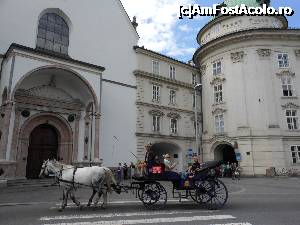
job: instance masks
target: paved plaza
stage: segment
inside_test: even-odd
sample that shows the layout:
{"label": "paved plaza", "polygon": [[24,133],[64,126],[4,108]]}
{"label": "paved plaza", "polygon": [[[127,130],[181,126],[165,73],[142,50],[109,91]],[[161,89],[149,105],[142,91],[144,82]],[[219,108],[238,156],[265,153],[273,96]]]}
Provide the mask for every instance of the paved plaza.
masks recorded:
{"label": "paved plaza", "polygon": [[[134,194],[130,193],[114,194],[110,196],[110,203],[106,209],[96,208],[85,208],[81,211],[76,208],[73,204],[69,202],[69,206],[62,212],[58,212],[58,208],[60,204],[61,192],[58,187],[54,186],[46,187],[19,187],[0,189],[0,225],[37,225],[41,224],[70,225],[90,225],[147,224],[166,224],[229,225],[299,225],[300,197],[300,178],[245,178],[239,181],[233,181],[230,179],[224,179],[229,191],[229,198],[225,207],[221,210],[211,211],[204,206],[198,205],[190,201],[183,201],[179,204],[178,200],[171,197],[171,186],[167,183],[162,183],[168,190],[169,199],[166,207],[162,210],[147,211],[142,204],[136,199]],[[86,203],[91,191],[87,189],[79,189],[77,193],[81,202]]]}

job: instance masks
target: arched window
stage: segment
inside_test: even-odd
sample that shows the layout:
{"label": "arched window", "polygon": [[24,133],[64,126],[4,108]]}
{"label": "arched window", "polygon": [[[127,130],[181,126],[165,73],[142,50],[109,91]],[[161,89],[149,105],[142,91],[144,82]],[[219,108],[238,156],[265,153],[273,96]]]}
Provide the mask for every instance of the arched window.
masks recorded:
{"label": "arched window", "polygon": [[40,18],[38,29],[37,44],[37,48],[45,49],[63,54],[68,54],[69,38],[69,28],[67,24],[63,18],[58,15],[54,13],[47,13]]}

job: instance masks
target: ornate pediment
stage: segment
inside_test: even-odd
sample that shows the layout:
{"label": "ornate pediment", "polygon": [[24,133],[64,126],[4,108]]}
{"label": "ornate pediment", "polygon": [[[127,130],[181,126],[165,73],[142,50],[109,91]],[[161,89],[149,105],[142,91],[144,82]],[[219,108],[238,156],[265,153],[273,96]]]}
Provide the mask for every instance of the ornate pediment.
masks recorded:
{"label": "ornate pediment", "polygon": [[182,117],[177,113],[171,112],[166,115],[169,117],[175,119],[179,119]]}
{"label": "ornate pediment", "polygon": [[295,73],[294,73],[289,70],[285,70],[281,71],[281,72],[276,74],[276,75],[281,77],[282,76],[295,76]]}
{"label": "ornate pediment", "polygon": [[271,49],[258,49],[257,52],[260,57],[269,57],[271,54]]}
{"label": "ornate pediment", "polygon": [[233,62],[233,63],[242,62],[244,59],[244,55],[245,55],[244,51],[240,51],[240,52],[231,53],[231,58]]}
{"label": "ornate pediment", "polygon": [[215,108],[212,112],[212,114],[221,114],[226,112],[227,110],[225,108],[221,107],[219,107]]}
{"label": "ornate pediment", "polygon": [[282,105],[282,108],[285,109],[299,109],[299,105],[298,105],[294,103],[290,102],[291,103],[288,103],[284,105]]}
{"label": "ornate pediment", "polygon": [[149,113],[150,115],[157,116],[164,116],[164,113],[162,111],[156,110],[150,110]]}
{"label": "ornate pediment", "polygon": [[212,85],[215,85],[219,83],[223,83],[226,79],[218,76],[214,76],[213,80],[209,83]]}

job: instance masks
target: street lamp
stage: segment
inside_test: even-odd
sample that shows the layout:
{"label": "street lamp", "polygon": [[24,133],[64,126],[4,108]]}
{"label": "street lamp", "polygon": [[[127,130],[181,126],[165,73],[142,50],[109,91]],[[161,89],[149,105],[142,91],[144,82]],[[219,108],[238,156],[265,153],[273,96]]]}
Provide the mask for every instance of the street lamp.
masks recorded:
{"label": "street lamp", "polygon": [[[200,92],[202,88],[202,84],[196,84],[194,88],[194,93],[195,97],[194,98],[195,102],[194,106],[196,107],[194,108],[195,114],[195,127],[196,133],[195,131],[196,139],[196,147],[199,157],[201,152],[200,149],[200,135],[201,131],[199,130],[198,123],[198,114],[197,107],[198,109],[197,102],[197,93],[199,90]],[[202,154],[201,160],[203,163],[203,154]]]}

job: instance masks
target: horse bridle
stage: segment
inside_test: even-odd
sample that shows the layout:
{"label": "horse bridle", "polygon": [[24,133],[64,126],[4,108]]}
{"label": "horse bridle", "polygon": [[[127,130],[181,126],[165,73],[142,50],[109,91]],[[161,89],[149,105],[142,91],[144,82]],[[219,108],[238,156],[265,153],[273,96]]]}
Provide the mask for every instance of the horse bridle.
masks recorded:
{"label": "horse bridle", "polygon": [[47,168],[47,172],[49,176],[48,165],[48,161],[49,163],[48,159],[47,162],[46,160],[42,167],[43,170],[41,174],[43,176],[45,176],[45,172]]}

